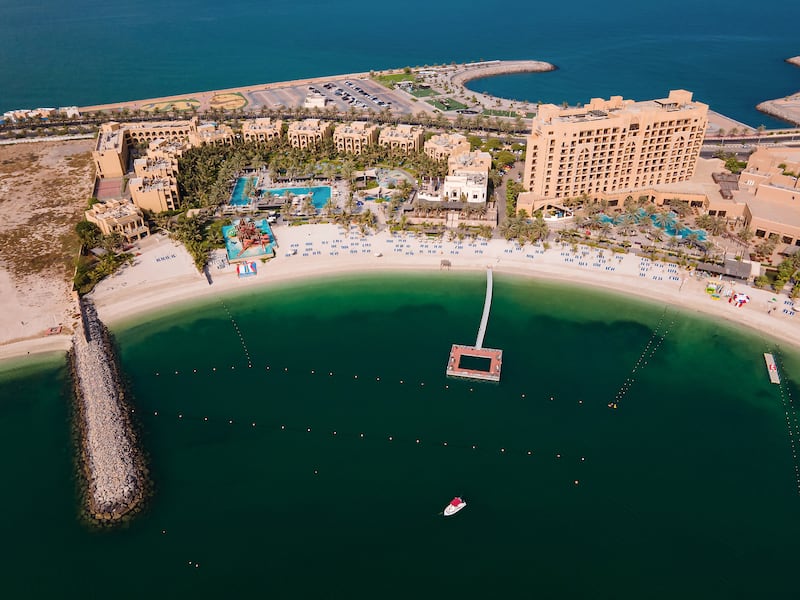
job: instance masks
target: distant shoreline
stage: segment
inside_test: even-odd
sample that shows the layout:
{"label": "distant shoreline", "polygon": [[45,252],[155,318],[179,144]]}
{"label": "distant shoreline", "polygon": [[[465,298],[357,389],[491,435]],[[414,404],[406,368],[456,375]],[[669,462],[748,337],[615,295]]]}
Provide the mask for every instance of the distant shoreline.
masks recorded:
{"label": "distant shoreline", "polygon": [[[242,94],[308,85],[318,85],[337,80],[370,78],[373,74],[383,75],[404,73],[404,67],[371,72],[361,72],[331,75],[277,82],[248,85],[223,89],[191,92],[155,98],[124,101],[79,107],[80,112],[109,111],[127,109],[139,109],[145,105],[182,100],[190,98],[198,101],[201,109],[209,108],[212,97],[225,94]],[[557,70],[556,66],[543,61],[527,60],[498,60],[425,67],[414,67],[415,70],[436,70],[449,75],[456,85],[475,79],[505,74],[543,72]],[[250,110],[259,106],[247,106]]]}

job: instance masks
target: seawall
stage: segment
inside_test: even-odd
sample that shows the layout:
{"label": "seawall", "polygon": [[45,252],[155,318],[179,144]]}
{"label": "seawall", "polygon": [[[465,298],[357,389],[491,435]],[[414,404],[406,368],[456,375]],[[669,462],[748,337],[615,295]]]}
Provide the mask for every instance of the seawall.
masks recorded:
{"label": "seawall", "polygon": [[92,303],[81,300],[81,319],[77,325],[70,354],[76,399],[80,440],[80,463],[85,482],[86,506],[90,518],[103,522],[117,521],[140,507],[144,499],[147,486],[147,473],[130,417],[130,409],[126,406],[122,382],[116,364],[114,351],[109,332],[100,320]]}
{"label": "seawall", "polygon": [[[800,91],[783,98],[770,100],[759,103],[756,107],[759,111],[787,122],[795,125],[800,126]],[[800,67],[800,56],[790,57],[784,61],[795,66]]]}
{"label": "seawall", "polygon": [[463,86],[469,81],[489,77],[512,74],[523,73],[533,73],[554,71],[558,68],[550,63],[542,61],[524,60],[519,61],[501,61],[464,65],[466,66],[454,74],[451,79],[453,84]]}

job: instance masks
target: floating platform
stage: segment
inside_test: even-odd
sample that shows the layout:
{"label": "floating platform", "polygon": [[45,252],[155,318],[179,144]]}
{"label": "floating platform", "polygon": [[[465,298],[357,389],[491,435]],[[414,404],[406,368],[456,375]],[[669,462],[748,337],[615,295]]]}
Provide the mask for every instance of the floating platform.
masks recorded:
{"label": "floating platform", "polygon": [[[477,380],[500,382],[502,362],[502,350],[498,349],[483,348],[454,344],[451,348],[450,355],[446,371],[446,376]],[[469,357],[489,360],[489,365],[488,370],[477,369],[462,367],[461,364],[463,357]]]}
{"label": "floating platform", "polygon": [[780,385],[781,381],[776,362],[772,353],[764,353],[764,357],[766,364],[769,376],[771,383]]}

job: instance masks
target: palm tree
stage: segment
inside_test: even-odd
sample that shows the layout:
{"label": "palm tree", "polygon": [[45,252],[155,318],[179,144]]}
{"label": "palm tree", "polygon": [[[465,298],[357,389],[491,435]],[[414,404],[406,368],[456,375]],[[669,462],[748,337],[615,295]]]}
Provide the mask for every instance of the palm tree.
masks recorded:
{"label": "palm tree", "polygon": [[662,210],[656,213],[653,220],[654,224],[660,229],[665,230],[674,223],[675,218],[670,212]]}
{"label": "palm tree", "polygon": [[335,205],[332,198],[329,198],[324,207],[325,215],[329,218],[332,216],[335,210]]}
{"label": "palm tree", "polygon": [[697,231],[692,231],[684,237],[684,241],[690,246],[701,247],[700,240],[700,235]]}

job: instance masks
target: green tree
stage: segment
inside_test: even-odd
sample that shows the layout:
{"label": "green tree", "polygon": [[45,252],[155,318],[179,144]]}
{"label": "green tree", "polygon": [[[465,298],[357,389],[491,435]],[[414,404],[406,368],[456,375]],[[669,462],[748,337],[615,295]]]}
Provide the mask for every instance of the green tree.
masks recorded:
{"label": "green tree", "polygon": [[83,221],[79,221],[75,226],[75,231],[81,243],[88,248],[92,248],[98,245],[102,237],[102,233],[98,226],[94,223],[85,220]]}

